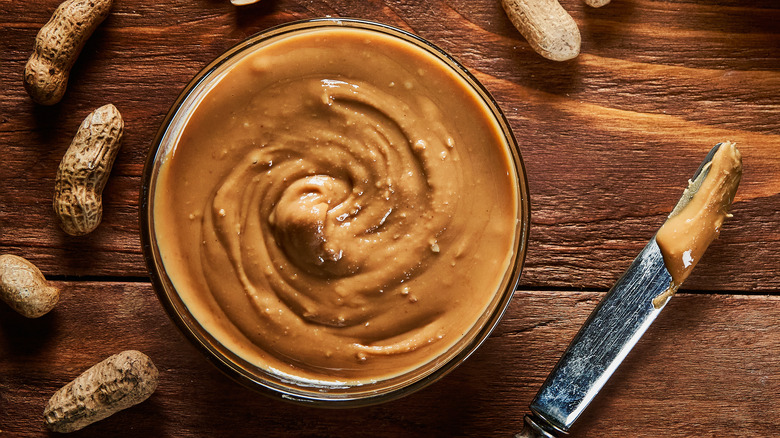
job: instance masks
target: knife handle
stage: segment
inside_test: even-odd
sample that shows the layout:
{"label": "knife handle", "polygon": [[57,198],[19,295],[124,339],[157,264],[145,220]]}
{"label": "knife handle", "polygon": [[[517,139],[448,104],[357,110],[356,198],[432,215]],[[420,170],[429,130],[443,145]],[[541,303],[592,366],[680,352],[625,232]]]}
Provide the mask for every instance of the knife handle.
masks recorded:
{"label": "knife handle", "polygon": [[544,423],[532,415],[525,415],[524,422],[524,426],[521,432],[515,435],[515,438],[557,438],[556,434],[546,429],[543,425]]}

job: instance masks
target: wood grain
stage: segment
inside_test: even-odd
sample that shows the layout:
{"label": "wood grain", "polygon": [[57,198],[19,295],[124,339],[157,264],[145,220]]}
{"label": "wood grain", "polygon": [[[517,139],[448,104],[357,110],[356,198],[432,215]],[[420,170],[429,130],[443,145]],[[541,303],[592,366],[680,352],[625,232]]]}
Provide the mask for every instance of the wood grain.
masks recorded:
{"label": "wood grain", "polygon": [[[730,221],[685,285],[687,293],[674,298],[572,431],[572,437],[681,437],[776,436],[780,427],[780,327],[780,275],[780,165],[780,5],[775,1],[616,0],[601,9],[588,8],[579,0],[560,0],[577,22],[582,34],[582,54],[573,61],[557,64],[533,53],[494,0],[368,0],[266,0],[238,10],[226,0],[159,1],[121,0],[87,44],[75,66],[64,101],[52,108],[34,105],[22,88],[22,72],[36,34],[60,1],[25,2],[0,0],[0,252],[27,256],[64,289],[61,305],[39,320],[27,320],[0,306],[0,437],[45,436],[41,414],[47,398],[89,366],[118,351],[134,347],[150,355],[161,370],[162,384],[150,400],[80,432],[75,436],[510,436],[520,430],[529,401],[595,304],[660,226],[708,149],[720,140],[735,140],[743,153],[745,172]],[[532,204],[531,238],[520,288],[498,329],[470,359],[441,381],[409,397],[380,406],[334,412],[285,404],[253,393],[220,374],[169,322],[149,285],[139,239],[138,200],[144,161],[166,112],[186,83],[213,58],[248,36],[278,24],[327,15],[377,20],[416,33],[449,52],[481,80],[508,117],[524,157]],[[51,205],[56,169],[79,124],[88,113],[109,101],[118,107],[126,121],[125,140],[105,192],[103,224],[86,239],[68,237],[57,228]]]}
{"label": "wood grain", "polygon": [[[0,251],[26,255],[50,276],[143,277],[147,274],[140,251],[137,216],[139,186],[144,160],[160,122],[180,90],[198,70],[224,50],[253,33],[284,22],[326,15],[353,16],[385,22],[414,32],[449,51],[479,77],[504,109],[518,138],[527,169],[532,201],[532,236],[522,286],[532,288],[608,288],[660,225],[706,151],[719,140],[737,140],[745,156],[745,177],[734,208],[735,216],[685,287],[691,290],[735,290],[760,293],[778,290],[780,278],[773,273],[780,262],[780,223],[775,214],[779,202],[780,116],[777,93],[780,88],[780,11],[776,3],[686,2],[623,1],[595,10],[573,0],[562,2],[578,22],[583,34],[583,54],[572,62],[554,63],[537,56],[512,26],[497,2],[437,1],[426,2],[268,1],[237,10],[226,1],[160,2],[122,1],[90,40],[75,67],[65,100],[51,109],[34,105],[21,88],[21,74],[35,35],[58,2],[47,0],[32,9],[24,3],[0,0],[0,46],[2,54],[0,101],[0,146],[5,163],[0,189]],[[104,223],[89,240],[68,238],[57,228],[49,207],[55,168],[83,116],[106,102],[113,102],[126,117],[126,139],[106,191]]]}
{"label": "wood grain", "polygon": [[[62,301],[53,312],[38,320],[26,320],[6,308],[0,308],[0,428],[2,436],[43,436],[42,411],[49,396],[92,364],[129,347],[147,353],[159,368],[161,377],[157,392],[147,401],[71,436],[221,436],[228,431],[230,436],[511,436],[521,428],[522,416],[535,393],[565,347],[602,295],[595,293],[517,292],[503,321],[485,343],[471,358],[442,380],[404,399],[373,407],[335,411],[303,407],[273,400],[244,388],[224,376],[190,345],[168,320],[149,285],[140,283],[64,282]],[[780,297],[730,295],[680,295],[675,297],[573,430],[573,437],[621,436],[644,437],[735,436],[772,436],[777,430],[780,411],[776,402],[780,387],[780,364],[775,357],[780,348]]]}

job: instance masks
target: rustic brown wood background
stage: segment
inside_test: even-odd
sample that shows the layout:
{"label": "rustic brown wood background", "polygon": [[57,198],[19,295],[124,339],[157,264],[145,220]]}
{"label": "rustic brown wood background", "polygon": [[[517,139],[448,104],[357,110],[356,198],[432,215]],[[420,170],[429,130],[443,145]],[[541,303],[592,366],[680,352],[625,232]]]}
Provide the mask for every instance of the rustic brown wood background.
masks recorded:
{"label": "rustic brown wood background", "polygon": [[[51,108],[34,105],[22,88],[22,70],[38,31],[60,0],[0,0],[0,252],[26,256],[63,290],[61,305],[40,320],[26,320],[0,304],[0,436],[44,436],[41,411],[52,393],[94,363],[123,349],[138,348],[151,356],[162,372],[160,388],[148,401],[75,434],[79,436],[512,436],[538,387],[589,312],[661,224],[708,148],[722,140],[736,140],[744,156],[745,175],[730,220],[679,296],[675,297],[573,430],[573,437],[779,436],[780,432],[780,214],[780,6],[777,2],[616,0],[602,9],[590,9],[577,0],[560,0],[581,27],[583,53],[573,61],[557,64],[537,56],[504,16],[499,0],[269,0],[237,10],[226,0],[117,0],[112,13],[82,51],[63,102]],[[502,106],[518,138],[527,169],[533,207],[531,237],[522,283],[502,323],[476,354],[443,380],[409,397],[380,406],[337,412],[289,405],[252,393],[220,374],[184,338],[167,319],[151,287],[140,247],[138,216],[140,176],[153,137],[170,105],[188,80],[214,57],[244,38],[280,23],[327,15],[377,20],[409,30],[445,49],[475,73]],[[95,108],[110,101],[120,109],[127,123],[124,145],[105,192],[105,216],[100,228],[87,238],[68,238],[55,224],[50,202],[57,165],[82,119]]]}

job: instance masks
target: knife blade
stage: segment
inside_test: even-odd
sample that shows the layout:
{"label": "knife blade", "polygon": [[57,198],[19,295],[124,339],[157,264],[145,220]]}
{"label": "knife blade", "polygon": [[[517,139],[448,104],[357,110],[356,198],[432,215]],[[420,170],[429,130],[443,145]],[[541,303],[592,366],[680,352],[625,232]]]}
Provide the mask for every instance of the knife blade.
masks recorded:
{"label": "knife blade", "polygon": [[[662,310],[679,284],[673,283],[673,277],[667,268],[662,251],[654,236],[599,303],[585,322],[544,383],[530,405],[531,414],[525,416],[524,429],[515,438],[554,438],[560,434],[566,434],[572,426]],[[695,173],[669,218],[676,216],[689,204],[702,185],[710,170],[710,164],[723,143],[718,143],[709,152]],[[734,199],[731,191],[728,205]],[[734,145],[727,142],[727,146],[735,150]],[[741,177],[741,160],[738,170]]]}

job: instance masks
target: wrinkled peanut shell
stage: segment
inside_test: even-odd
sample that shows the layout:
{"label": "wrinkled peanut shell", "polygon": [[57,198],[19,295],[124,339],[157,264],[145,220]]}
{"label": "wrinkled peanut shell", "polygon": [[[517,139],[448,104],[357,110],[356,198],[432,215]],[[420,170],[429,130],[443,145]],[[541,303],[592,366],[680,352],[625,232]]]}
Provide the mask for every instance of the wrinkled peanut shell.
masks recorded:
{"label": "wrinkled peanut shell", "polygon": [[598,8],[604,6],[609,3],[610,3],[610,0],[584,0],[587,5],[591,7]]}
{"label": "wrinkled peanut shell", "polygon": [[24,74],[24,87],[34,102],[45,105],[54,105],[62,99],[66,89],[70,71],[87,40],[102,21],[108,16],[113,0],[67,0],[56,9],[51,18],[38,32],[32,54],[26,64]]}
{"label": "wrinkled peanut shell", "polygon": [[524,36],[535,51],[546,58],[557,61],[565,61],[575,57],[580,53],[581,37],[576,22],[556,0],[502,0],[502,4],[509,18],[520,33]]}
{"label": "wrinkled peanut shell", "polygon": [[129,350],[110,357],[92,367],[55,393],[49,401],[44,411],[44,423],[49,430],[62,433],[76,431],[105,418],[119,411],[140,403],[148,398],[155,390],[158,384],[159,372],[149,357],[139,351]]}
{"label": "wrinkled peanut shell", "polygon": [[59,219],[61,228],[70,235],[78,236],[90,233],[98,226],[102,219],[102,193],[119,150],[124,126],[123,119],[114,105],[108,104],[97,109],[85,118],[65,155],[61,161],[56,178],[53,205],[55,213]]}
{"label": "wrinkled peanut shell", "polygon": [[37,318],[49,312],[58,302],[60,293],[57,288],[49,285],[40,270],[29,261],[21,257],[9,254],[0,255],[0,298],[18,313],[28,318]]}

